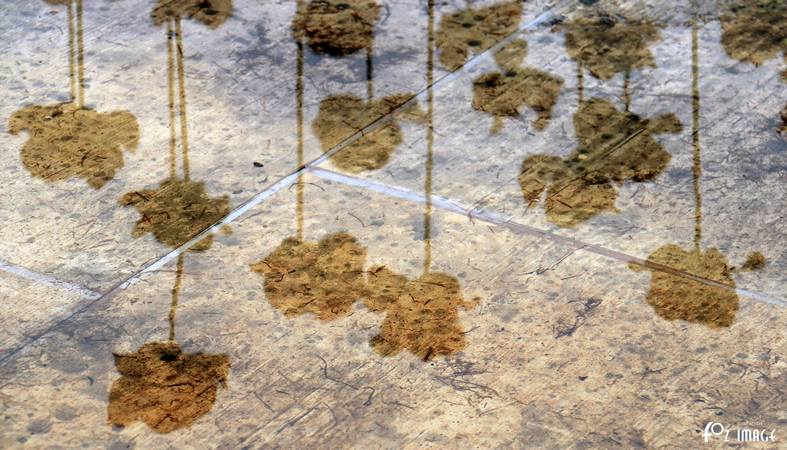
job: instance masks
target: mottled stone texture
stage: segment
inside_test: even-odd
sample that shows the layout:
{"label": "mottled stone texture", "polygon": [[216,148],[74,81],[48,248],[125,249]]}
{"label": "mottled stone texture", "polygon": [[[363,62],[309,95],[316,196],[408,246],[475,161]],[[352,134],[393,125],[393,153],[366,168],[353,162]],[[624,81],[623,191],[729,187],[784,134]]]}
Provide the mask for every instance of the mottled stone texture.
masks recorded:
{"label": "mottled stone texture", "polygon": [[565,0],[446,2],[193,0],[100,2],[49,0],[10,2],[0,18],[3,57],[0,61],[0,153],[0,218],[0,297],[4,300],[0,344],[0,448],[17,448],[695,448],[724,445],[719,437],[702,438],[709,421],[729,427],[775,430],[776,443],[750,446],[783,447],[786,422],[787,236],[784,225],[787,135],[784,1],[718,1]]}

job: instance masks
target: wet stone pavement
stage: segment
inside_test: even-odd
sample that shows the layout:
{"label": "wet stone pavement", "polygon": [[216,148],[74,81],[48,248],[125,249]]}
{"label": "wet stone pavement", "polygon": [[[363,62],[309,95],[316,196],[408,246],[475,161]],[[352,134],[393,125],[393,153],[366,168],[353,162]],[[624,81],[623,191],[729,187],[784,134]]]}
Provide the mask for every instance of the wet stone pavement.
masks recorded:
{"label": "wet stone pavement", "polygon": [[0,448],[691,448],[747,445],[704,433],[712,421],[730,429],[774,429],[776,442],[749,444],[778,449],[787,437],[787,224],[787,0],[604,0],[462,1],[300,0],[261,2],[249,0],[8,1],[3,5],[0,71],[0,185],[0,299]]}

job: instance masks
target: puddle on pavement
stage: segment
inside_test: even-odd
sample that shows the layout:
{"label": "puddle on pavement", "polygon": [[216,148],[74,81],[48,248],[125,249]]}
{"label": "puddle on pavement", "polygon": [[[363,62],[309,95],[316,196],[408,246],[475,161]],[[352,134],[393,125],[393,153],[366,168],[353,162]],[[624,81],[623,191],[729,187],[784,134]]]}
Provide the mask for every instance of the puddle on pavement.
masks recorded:
{"label": "puddle on pavement", "polygon": [[[424,204],[424,270],[421,276],[412,280],[394,273],[383,266],[364,268],[368,253],[356,238],[345,232],[330,234],[316,242],[304,241],[304,217],[306,206],[302,176],[296,180],[296,236],[285,239],[271,254],[251,265],[251,270],[264,278],[264,293],[269,303],[288,317],[309,314],[325,322],[348,316],[357,302],[362,302],[372,311],[385,314],[378,333],[370,342],[371,347],[382,356],[391,356],[405,350],[426,361],[438,356],[450,355],[463,349],[466,344],[458,309],[474,307],[475,303],[463,300],[459,280],[447,274],[431,272],[431,220],[432,206],[429,200]],[[373,83],[371,56],[367,54],[367,101],[348,95],[335,95],[322,101],[313,128],[325,152],[378,117],[388,114],[409,99],[412,95],[398,94],[372,101]],[[364,135],[331,157],[333,163],[342,170],[353,173],[380,168],[387,162],[391,153],[402,142],[401,129],[392,121]],[[413,102],[397,117],[411,119],[427,126],[425,198],[431,199],[433,160],[433,94],[429,91],[426,112]],[[303,46],[299,45],[296,92],[298,152],[297,168],[303,167]],[[434,55],[434,5],[430,1],[427,54]],[[433,81],[434,61],[429,56],[426,69],[428,85]],[[367,36],[365,28],[358,33]]]}
{"label": "puddle on pavement", "polygon": [[91,188],[98,189],[114,178],[116,171],[124,166],[123,150],[134,152],[138,144],[140,131],[135,116],[127,111],[99,112],[85,106],[85,78],[83,8],[82,0],[48,0],[49,4],[67,6],[69,50],[68,54],[69,70],[70,102],[28,106],[12,114],[8,122],[8,131],[12,136],[24,131],[28,134],[28,139],[21,149],[20,156],[25,169],[33,176],[52,183],[76,177],[84,179]]}
{"label": "puddle on pavement", "polygon": [[[354,174],[384,168],[403,141],[402,120],[425,127],[423,271],[414,277],[403,276],[381,265],[367,266],[367,251],[362,240],[344,231],[306,239],[304,223],[307,207],[302,176],[296,180],[295,235],[283,240],[271,253],[250,265],[252,276],[261,276],[264,299],[286,318],[306,315],[325,322],[347,318],[359,304],[379,315],[379,328],[368,344],[382,358],[405,352],[425,361],[460,353],[469,343],[460,313],[478,306],[480,299],[465,299],[458,276],[432,271],[432,201],[434,158],[434,93],[428,89],[423,102],[410,101],[416,93],[398,93],[374,98],[373,43],[383,6],[371,0],[299,1],[291,32],[296,41],[297,161],[293,171],[304,168],[304,47],[339,64],[344,56],[366,53],[367,98],[339,92],[320,100],[319,111],[311,126],[325,154],[356,132],[407,104],[395,117],[328,156],[337,169]],[[678,133],[686,127],[674,113],[647,115],[631,112],[630,73],[657,66],[650,48],[661,40],[659,25],[608,12],[595,6],[584,10],[557,28],[564,33],[566,54],[576,62],[579,98],[572,120],[578,145],[569,155],[533,154],[525,157],[517,180],[526,206],[542,205],[547,220],[561,227],[576,227],[601,214],[615,214],[619,188],[627,183],[650,183],[668,168],[672,157],[659,140],[660,135]],[[98,190],[124,165],[123,152],[135,150],[141,134],[135,117],[128,111],[101,113],[85,107],[84,57],[81,0],[47,0],[68,7],[69,23],[71,102],[24,107],[9,118],[9,133],[28,132],[29,138],[21,150],[21,162],[33,176],[53,182],[79,177]],[[136,208],[140,215],[131,235],[136,238],[151,233],[159,243],[176,249],[230,213],[229,196],[210,196],[203,181],[191,180],[181,19],[192,19],[214,30],[234,14],[231,0],[158,1],[150,15],[155,24],[166,27],[169,124],[169,175],[156,187],[126,192],[118,201],[124,206]],[[144,344],[135,353],[114,355],[119,378],[112,383],[107,413],[110,424],[127,426],[139,420],[160,434],[186,427],[209,412],[230,374],[229,356],[183,352],[175,339],[175,320],[185,256],[182,252],[172,293],[169,340]],[[632,270],[652,272],[645,301],[663,320],[697,323],[716,329],[733,325],[740,306],[734,276],[739,271],[759,271],[768,264],[767,256],[753,249],[737,271],[719,249],[703,247],[702,224],[699,65],[696,25],[693,31],[693,169],[695,220],[694,246],[688,249],[674,243],[663,244]],[[491,133],[500,133],[508,122],[542,131],[550,125],[565,79],[525,64],[529,42],[517,38],[494,55],[498,68],[474,79],[472,107],[492,117]],[[516,30],[523,14],[521,2],[505,2],[483,7],[468,6],[457,12],[443,15],[435,31],[435,11],[430,9],[426,72],[427,86],[433,83],[434,59],[454,71]],[[732,7],[721,16],[722,45],[731,58],[759,66],[785,52],[785,5],[760,0],[747,6]],[[585,72],[602,82],[623,73],[622,109],[609,99],[583,96]],[[208,235],[189,250],[209,250],[214,238]],[[530,124],[519,119],[527,108],[535,116]],[[782,113],[781,133],[787,133],[787,105]]]}
{"label": "puddle on pavement", "polygon": [[447,274],[431,272],[427,268],[420,277],[412,279],[396,274],[383,266],[365,267],[367,252],[354,237],[343,231],[326,236],[316,242],[305,242],[297,238],[287,238],[270,254],[258,262],[251,264],[251,270],[264,277],[264,294],[268,302],[287,318],[308,314],[322,321],[330,321],[350,316],[356,303],[362,302],[371,311],[384,314],[379,333],[369,341],[373,349],[382,356],[392,356],[405,349],[425,361],[435,357],[450,355],[463,349],[466,343],[458,311],[474,307],[477,302],[464,300],[458,279]]}

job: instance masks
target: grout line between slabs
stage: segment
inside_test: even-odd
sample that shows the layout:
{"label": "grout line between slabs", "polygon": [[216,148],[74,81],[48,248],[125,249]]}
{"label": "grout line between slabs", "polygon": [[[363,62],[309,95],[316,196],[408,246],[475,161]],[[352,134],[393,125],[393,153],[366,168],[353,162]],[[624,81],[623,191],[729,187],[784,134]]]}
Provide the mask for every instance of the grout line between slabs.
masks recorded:
{"label": "grout line between slabs", "polygon": [[60,280],[51,276],[37,272],[31,270],[0,259],[0,271],[6,272],[26,280],[47,286],[75,293],[83,297],[90,299],[94,299],[100,297],[101,293],[90,289],[80,285]]}

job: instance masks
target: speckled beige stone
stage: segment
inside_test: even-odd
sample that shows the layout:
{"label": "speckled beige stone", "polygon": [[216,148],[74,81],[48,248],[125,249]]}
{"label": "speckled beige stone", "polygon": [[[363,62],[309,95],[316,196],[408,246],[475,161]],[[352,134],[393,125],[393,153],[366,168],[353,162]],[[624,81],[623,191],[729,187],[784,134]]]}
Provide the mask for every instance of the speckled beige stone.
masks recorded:
{"label": "speckled beige stone", "polygon": [[[434,3],[434,56],[427,55],[429,25],[425,2],[378,2],[362,15],[342,2],[179,1],[171,2],[18,1],[0,17],[0,28],[13,38],[0,41],[0,181],[6,194],[0,202],[0,298],[4,299],[0,338],[0,448],[702,448],[705,424],[775,429],[778,440],[784,427],[787,230],[784,225],[785,87],[781,9],[731,17],[736,1],[656,2],[637,0]],[[68,4],[74,17],[83,9],[83,86],[70,95]],[[293,172],[358,133],[354,139],[297,178]],[[697,38],[698,64],[692,71],[692,36]],[[424,92],[431,60],[433,97]],[[402,111],[390,111],[420,92]]]}

